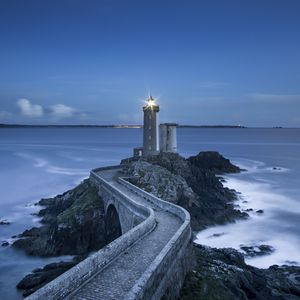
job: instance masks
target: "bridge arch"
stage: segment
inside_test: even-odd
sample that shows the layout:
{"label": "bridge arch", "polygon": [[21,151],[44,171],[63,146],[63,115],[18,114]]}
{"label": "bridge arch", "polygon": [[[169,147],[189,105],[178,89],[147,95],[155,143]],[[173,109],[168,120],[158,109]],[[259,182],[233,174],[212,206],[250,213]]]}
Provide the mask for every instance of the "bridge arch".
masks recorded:
{"label": "bridge arch", "polygon": [[106,210],[105,219],[106,235],[106,239],[108,243],[116,239],[122,235],[122,230],[119,216],[118,212],[116,208],[113,204],[109,204]]}

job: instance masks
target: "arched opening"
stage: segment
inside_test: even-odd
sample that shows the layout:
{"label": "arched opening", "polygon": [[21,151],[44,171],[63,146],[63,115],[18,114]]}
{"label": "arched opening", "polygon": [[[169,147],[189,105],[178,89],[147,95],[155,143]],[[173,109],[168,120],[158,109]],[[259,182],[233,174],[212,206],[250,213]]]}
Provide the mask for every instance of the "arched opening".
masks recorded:
{"label": "arched opening", "polygon": [[117,211],[114,205],[110,204],[107,210],[106,215],[105,221],[106,229],[106,237],[107,243],[110,243],[111,242],[120,236],[121,236],[122,232],[119,217]]}

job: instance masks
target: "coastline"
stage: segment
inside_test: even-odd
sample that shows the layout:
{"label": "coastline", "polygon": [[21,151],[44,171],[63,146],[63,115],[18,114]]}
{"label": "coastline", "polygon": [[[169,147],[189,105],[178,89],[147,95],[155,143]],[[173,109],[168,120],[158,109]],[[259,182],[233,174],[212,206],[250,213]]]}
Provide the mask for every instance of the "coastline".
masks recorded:
{"label": "coastline", "polygon": [[[271,167],[262,163],[256,162],[255,167],[250,168],[245,173],[236,175],[225,175],[223,184],[228,187],[237,190],[237,207],[243,211],[247,212],[249,216],[247,220],[238,221],[234,224],[218,225],[208,228],[198,233],[194,242],[217,248],[229,247],[237,250],[244,254],[246,263],[259,268],[268,268],[273,265],[281,265],[300,266],[300,257],[296,242],[292,238],[292,232],[286,237],[284,229],[285,224],[276,217],[277,209],[287,214],[294,213],[294,208],[297,204],[294,199],[290,197],[282,190],[278,189],[277,181],[272,180],[268,180],[270,175],[276,178],[285,175],[289,170],[280,166],[275,166]],[[268,246],[261,249],[258,249],[260,245]],[[243,168],[248,167],[244,165],[239,166]],[[277,230],[272,230],[274,225]],[[285,207],[281,207],[284,202]],[[263,232],[259,228],[264,228]]]}
{"label": "coastline", "polygon": [[[166,158],[161,158],[163,159],[159,162],[154,160],[153,162],[152,160],[152,164],[154,163],[155,168],[153,170],[153,165],[149,168],[151,169],[147,169],[147,172],[160,172],[162,171],[156,168],[160,166],[156,166],[159,165],[163,165],[173,171],[176,176],[178,176],[179,175],[175,173],[179,170],[176,171],[176,168],[167,164],[165,164],[169,162],[164,160]],[[44,271],[48,272],[51,267],[47,266],[43,269],[40,269],[38,270],[40,273],[41,277],[45,277]],[[229,219],[230,222],[234,222],[238,217],[241,217],[241,215],[231,215]],[[233,195],[237,192],[232,191],[234,190],[229,190],[225,188],[224,191],[228,191],[225,193],[228,197],[229,194]],[[209,248],[203,248],[201,251],[204,249],[206,249],[207,250],[203,250],[210,253],[215,253],[214,250],[209,250]],[[229,202],[234,205],[235,197],[234,198],[233,196]],[[132,170],[128,172],[135,172],[139,170],[140,169],[135,168]],[[27,281],[30,282],[32,275],[28,277],[27,276]],[[61,263],[57,265],[57,267],[61,267],[65,263]],[[49,201],[44,202],[44,204],[48,204],[51,202],[50,199],[48,199]],[[19,286],[24,288],[25,286],[26,288],[26,283],[25,285],[20,284]],[[140,166],[138,167],[142,167],[141,171],[145,171],[145,169],[143,169],[145,166]],[[168,197],[168,193],[164,195],[164,197]],[[226,218],[223,223],[228,224],[226,220]],[[71,267],[75,264],[69,264],[69,267]],[[214,225],[216,224],[207,224],[207,226]],[[236,252],[231,252],[234,257],[235,253]],[[59,272],[56,272],[57,276],[59,275]],[[222,181],[221,177],[218,181]],[[197,224],[196,227],[194,229],[198,227],[199,228]],[[32,292],[34,290],[32,290],[28,292]],[[158,193],[158,190],[155,191]],[[53,198],[56,199],[57,199],[57,197]],[[183,166],[179,164],[181,167]],[[146,166],[148,168],[150,166]],[[29,234],[25,234],[25,236],[27,235]],[[195,250],[196,252],[197,254],[197,250]],[[36,272],[35,275],[33,276],[36,276]],[[141,184],[141,183],[142,182],[138,183]],[[63,196],[65,194],[64,192]],[[222,250],[223,249],[219,250],[222,251]],[[153,181],[152,184],[153,186]],[[62,196],[57,196],[60,197]],[[202,226],[201,224],[200,227]]]}

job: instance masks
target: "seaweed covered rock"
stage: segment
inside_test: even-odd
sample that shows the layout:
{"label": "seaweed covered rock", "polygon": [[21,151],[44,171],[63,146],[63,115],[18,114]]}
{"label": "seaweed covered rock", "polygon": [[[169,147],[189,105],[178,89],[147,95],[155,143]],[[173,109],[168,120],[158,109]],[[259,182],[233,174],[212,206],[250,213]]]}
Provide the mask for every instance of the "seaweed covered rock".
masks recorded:
{"label": "seaweed covered rock", "polygon": [[105,226],[103,202],[98,195],[95,187],[90,184],[89,180],[86,180],[74,189],[56,197],[48,199],[42,199],[38,204],[47,206],[39,212],[39,216],[41,216],[43,225],[40,227],[35,227],[25,231],[20,235],[18,240],[13,243],[13,247],[24,249],[27,254],[42,256],[73,255],[81,255],[101,248],[106,245]]}
{"label": "seaweed covered rock", "polygon": [[242,254],[235,250],[230,248],[217,249],[194,244],[194,250],[197,262],[195,267],[188,275],[185,280],[181,292],[180,299],[185,300],[201,299],[214,300],[246,300],[250,299],[263,300],[280,300],[278,299],[295,300],[300,298],[300,267],[290,266],[272,266],[268,269],[259,269],[246,264]]}

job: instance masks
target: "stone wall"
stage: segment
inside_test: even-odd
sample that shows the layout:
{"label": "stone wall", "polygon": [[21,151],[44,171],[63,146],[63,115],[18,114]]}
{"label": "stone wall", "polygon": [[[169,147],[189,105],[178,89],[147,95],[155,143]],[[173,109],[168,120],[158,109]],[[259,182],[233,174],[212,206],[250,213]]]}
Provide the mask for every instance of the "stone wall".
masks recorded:
{"label": "stone wall", "polygon": [[[97,187],[99,195],[104,202],[105,214],[109,205],[113,204],[116,209],[118,213],[121,225],[122,230],[122,234],[127,232],[147,218],[149,215],[149,209],[129,198],[120,191],[113,187],[104,179],[99,177],[93,170],[90,175],[90,181]],[[101,169],[97,169],[98,171]]]}
{"label": "stone wall", "polygon": [[183,283],[186,273],[191,269],[193,261],[193,256],[191,248],[191,237],[190,216],[188,212],[181,207],[162,200],[133,185],[127,181],[119,177],[119,182],[148,201],[173,214],[180,218],[184,222],[172,238],[166,245],[148,269],[139,280],[131,291],[127,298],[129,300],[138,299],[145,300],[150,299],[157,300],[164,296],[168,299],[175,299],[179,294],[180,289]]}
{"label": "stone wall", "polygon": [[[96,173],[99,169],[91,171],[90,180],[98,187],[100,195],[106,197],[106,202],[113,201],[117,208],[119,214],[129,214],[124,217],[129,220],[133,220],[131,215],[135,214],[143,220],[138,225],[127,231],[123,235],[63,274],[27,298],[28,300],[49,299],[65,299],[91,277],[106,267],[117,257],[124,251],[130,247],[134,243],[155,228],[156,222],[153,210],[149,207],[140,204],[130,199],[120,191],[115,188],[97,174]],[[123,179],[119,178],[119,182],[128,188],[133,192],[158,207],[173,214],[181,220],[182,224],[175,234],[168,242],[146,271],[131,290],[126,300],[135,299],[141,299],[145,300],[149,299],[156,300],[164,296],[170,299],[176,298],[182,285],[185,276],[190,267],[190,248],[191,238],[190,215],[186,210],[178,206],[162,200],[142,190]],[[129,226],[130,221],[127,225],[123,221],[123,226]]]}
{"label": "stone wall", "polygon": [[130,206],[134,205],[138,212],[146,216],[145,220],[100,250],[61,275],[25,299],[30,300],[37,300],[44,299],[42,300],[64,299],[72,292],[73,292],[87,280],[103,269],[120,254],[145,235],[152,231],[156,224],[153,209],[145,207],[135,202],[128,198],[119,191],[117,191],[112,187],[103,179],[99,177],[93,170],[91,173],[91,181],[102,186],[104,186],[114,194],[115,197],[117,194],[120,200],[128,202],[129,207]]}

